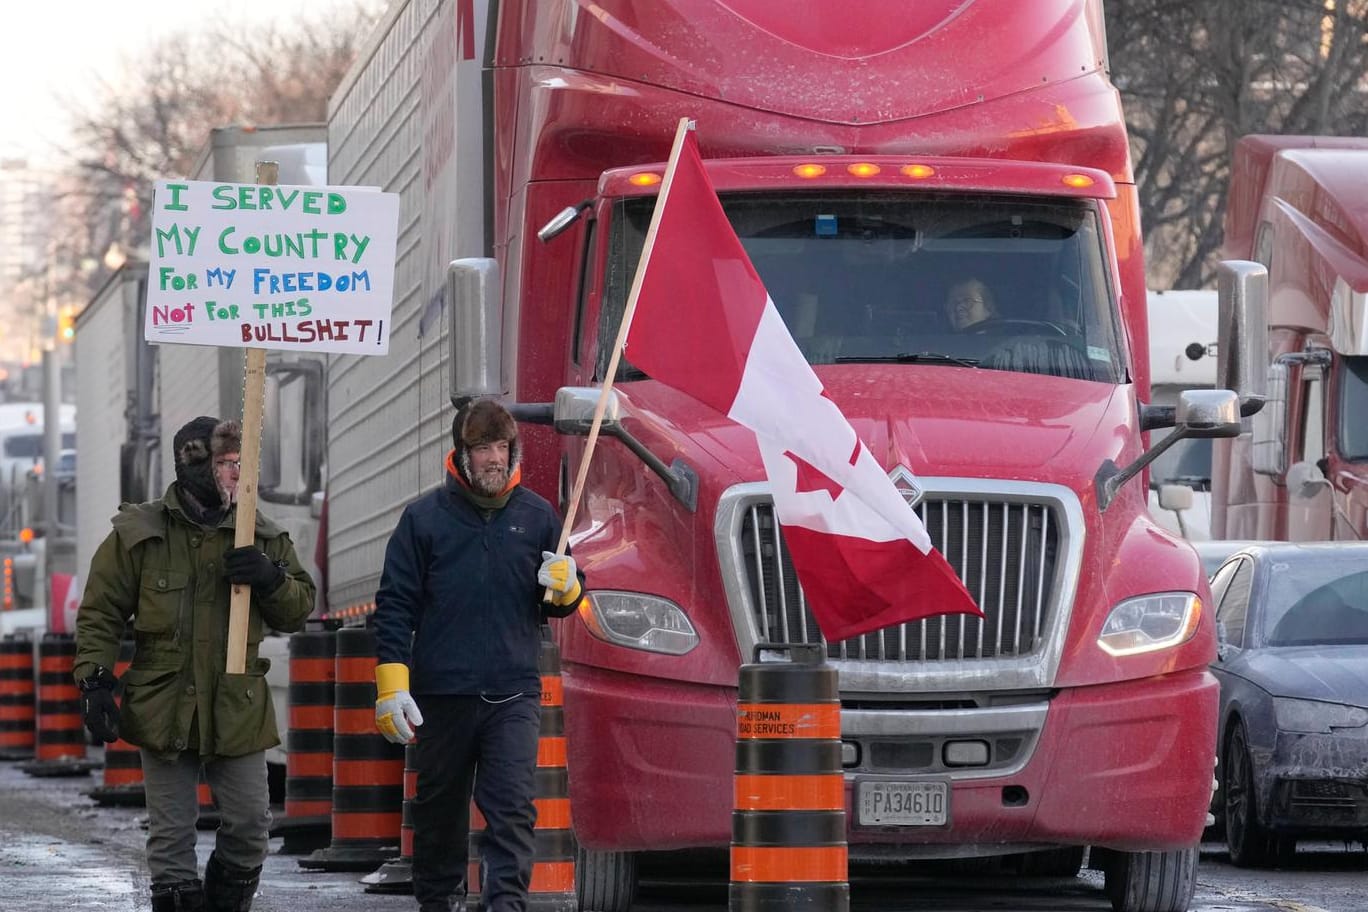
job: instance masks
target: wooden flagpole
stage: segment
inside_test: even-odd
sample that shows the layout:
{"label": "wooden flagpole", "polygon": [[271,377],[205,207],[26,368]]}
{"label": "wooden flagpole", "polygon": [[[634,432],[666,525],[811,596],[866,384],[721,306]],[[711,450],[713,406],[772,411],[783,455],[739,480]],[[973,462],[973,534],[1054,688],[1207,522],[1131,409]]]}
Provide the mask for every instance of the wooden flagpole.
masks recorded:
{"label": "wooden flagpole", "polygon": [[[257,508],[262,426],[264,411],[266,350],[249,347],[245,351],[242,433],[234,545],[238,547],[254,545]],[[247,636],[250,611],[251,589],[249,585],[234,584],[232,588],[227,646],[226,671],[231,674],[245,673]],[[256,184],[261,185],[276,185],[278,181],[278,162],[258,162],[256,166]]]}
{"label": "wooden flagpole", "polygon": [[[595,449],[607,403],[643,283],[645,268],[652,253],[659,222],[674,179],[677,163],[687,132],[695,126],[690,118],[680,118],[667,167],[643,246],[618,332],[606,371],[601,392],[597,403],[565,517],[556,552],[558,556],[565,553],[587,477],[588,469]],[[544,595],[544,601],[550,600],[549,587]]]}

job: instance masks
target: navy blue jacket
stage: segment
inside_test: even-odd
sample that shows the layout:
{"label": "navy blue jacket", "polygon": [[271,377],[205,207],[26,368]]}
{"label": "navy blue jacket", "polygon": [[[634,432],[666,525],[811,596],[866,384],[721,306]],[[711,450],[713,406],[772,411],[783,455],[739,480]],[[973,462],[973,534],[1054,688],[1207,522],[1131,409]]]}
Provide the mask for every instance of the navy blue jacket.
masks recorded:
{"label": "navy blue jacket", "polygon": [[448,474],[446,485],[407,505],[388,543],[375,611],[369,622],[376,634],[378,663],[403,663],[410,667],[410,689],[414,694],[495,695],[540,691],[540,627],[546,615],[561,617],[574,612],[575,604],[562,607],[542,603],[543,588],[536,582],[543,551],[556,551],[561,521],[548,501],[521,486],[515,488],[505,506],[487,519],[455,486],[459,483]]}

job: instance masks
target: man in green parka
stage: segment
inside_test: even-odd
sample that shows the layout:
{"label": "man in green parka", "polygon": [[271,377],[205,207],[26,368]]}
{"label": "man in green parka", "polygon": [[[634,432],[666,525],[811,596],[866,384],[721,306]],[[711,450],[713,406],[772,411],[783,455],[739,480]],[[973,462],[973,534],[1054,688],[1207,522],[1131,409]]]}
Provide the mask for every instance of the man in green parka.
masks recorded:
{"label": "man in green parka", "polygon": [[[315,587],[284,531],[258,513],[254,546],[233,548],[240,435],[238,424],[201,416],[182,427],[174,437],[176,480],[161,499],[138,505],[124,504],[112,521],[113,529],[92,558],[77,619],[77,654],[74,667],[87,727],[106,743],[120,737],[140,748],[149,821],[147,844],[153,912],[208,909],[214,912],[249,912],[268,847],[270,818],[265,750],[280,743],[265,673],[270,662],[256,653],[266,626],[287,632],[301,629],[314,604]],[[225,668],[232,583],[251,586],[246,674],[227,674]],[[197,788],[202,766],[222,818],[201,885],[196,858]],[[115,706],[113,666],[128,622],[137,648],[123,680],[122,706]]]}

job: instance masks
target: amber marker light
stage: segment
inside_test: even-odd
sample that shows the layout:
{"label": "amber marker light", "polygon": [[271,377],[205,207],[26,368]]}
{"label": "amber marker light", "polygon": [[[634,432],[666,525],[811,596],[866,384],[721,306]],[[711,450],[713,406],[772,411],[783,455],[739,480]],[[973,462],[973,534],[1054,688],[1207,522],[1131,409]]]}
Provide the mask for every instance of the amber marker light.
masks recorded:
{"label": "amber marker light", "polygon": [[653,186],[660,183],[663,177],[660,174],[653,172],[640,172],[632,175],[629,179],[629,183],[635,186],[642,187]]}
{"label": "amber marker light", "polygon": [[880,173],[880,169],[878,165],[871,163],[853,163],[848,166],[847,170],[851,175],[863,178],[875,176]]}
{"label": "amber marker light", "polygon": [[1069,187],[1076,189],[1082,189],[1093,186],[1095,182],[1093,178],[1083,174],[1074,173],[1065,175],[1061,178],[1062,183]]}
{"label": "amber marker light", "polygon": [[809,179],[820,177],[825,174],[827,169],[824,165],[812,163],[799,164],[793,168],[793,173],[800,178]]}
{"label": "amber marker light", "polygon": [[923,164],[910,164],[902,167],[900,170],[903,175],[916,179],[925,179],[934,176],[936,172],[933,167]]}

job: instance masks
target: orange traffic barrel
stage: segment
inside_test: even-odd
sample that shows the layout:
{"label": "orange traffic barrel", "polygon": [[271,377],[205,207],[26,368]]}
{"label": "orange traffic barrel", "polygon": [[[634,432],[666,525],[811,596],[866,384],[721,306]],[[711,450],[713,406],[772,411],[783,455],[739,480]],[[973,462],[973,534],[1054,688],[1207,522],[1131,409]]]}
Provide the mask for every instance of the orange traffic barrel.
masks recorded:
{"label": "orange traffic barrel", "polygon": [[200,830],[215,830],[219,827],[221,820],[219,811],[202,765],[199,772],[199,780],[197,786],[197,793],[198,816],[195,827]]}
{"label": "orange traffic barrel", "polygon": [[283,836],[282,851],[290,855],[310,852],[328,844],[331,829],[337,629],[307,629],[292,635],[289,642],[288,730],[285,736],[287,750],[284,814],[271,832]]}
{"label": "orange traffic barrel", "polygon": [[844,780],[841,763],[840,702],[836,670],[826,664],[821,644],[791,645],[757,645],[754,663],[741,666],[739,673],[735,792],[729,900],[730,912],[784,912],[797,908],[823,912],[843,912],[849,908]]}
{"label": "orange traffic barrel", "polygon": [[[531,912],[575,912],[581,906],[576,891],[575,861],[577,848],[573,832],[568,788],[567,755],[563,710],[564,699],[559,650],[544,630],[539,661],[541,678],[540,723],[534,802],[536,812],[534,860],[528,894],[527,909]],[[483,873],[481,862],[481,844],[486,820],[472,801],[468,842],[467,909],[479,908]],[[598,908],[585,902],[585,909]]]}
{"label": "orange traffic barrel", "polygon": [[527,908],[544,912],[574,912],[578,908],[575,871],[576,844],[573,832],[568,788],[567,755],[563,709],[564,698],[559,651],[545,627],[539,660],[541,680],[541,708],[536,777],[536,810],[535,851]]}
{"label": "orange traffic barrel", "polygon": [[331,830],[331,844],[298,861],[301,867],[331,871],[372,871],[398,852],[403,794],[404,746],[390,743],[375,728],[375,699],[374,669],[377,663],[373,632],[366,628],[348,627],[337,630]]}
{"label": "orange traffic barrel", "polygon": [[0,639],[0,760],[28,760],[34,755],[36,716],[34,650],[33,641],[25,635],[9,634]]}
{"label": "orange traffic barrel", "polygon": [[[142,806],[145,802],[144,782],[139,749],[121,738],[104,746],[105,756],[101,785],[89,790],[88,795],[98,803],[105,806]],[[115,676],[121,682],[133,659],[136,647],[135,641],[126,639],[121,641],[114,671]],[[123,688],[121,683],[116,689],[116,695],[121,701]]]}
{"label": "orange traffic barrel", "polygon": [[416,743],[406,745],[400,837],[400,856],[386,862],[378,869],[360,880],[365,886],[365,892],[375,894],[409,894],[413,892],[412,874],[413,838],[412,803],[416,796],[417,783],[416,756]]}
{"label": "orange traffic barrel", "polygon": [[481,900],[483,873],[481,858],[481,852],[484,829],[487,823],[473,800],[470,804],[469,816],[470,824],[467,842],[468,854],[466,889],[466,912],[472,912],[482,907]]}
{"label": "orange traffic barrel", "polygon": [[47,633],[39,640],[36,729],[34,760],[22,766],[23,771],[33,776],[57,776],[88,774],[99,763],[87,759],[86,736],[80,705],[80,693],[72,675],[76,649],[75,639],[70,633]]}

